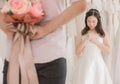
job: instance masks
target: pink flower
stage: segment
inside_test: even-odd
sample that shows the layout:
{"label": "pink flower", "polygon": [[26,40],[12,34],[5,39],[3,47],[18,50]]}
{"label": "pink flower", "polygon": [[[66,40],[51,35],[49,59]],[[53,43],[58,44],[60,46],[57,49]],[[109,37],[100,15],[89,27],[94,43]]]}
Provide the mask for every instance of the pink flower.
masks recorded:
{"label": "pink flower", "polygon": [[[32,5],[31,5],[31,1],[30,0],[8,0],[8,2],[7,1],[2,10],[3,12],[8,12],[11,11],[12,13],[14,13],[14,14],[23,14],[29,12],[30,9]],[[6,9],[8,7],[8,9]],[[8,10],[9,9],[9,10]]]}
{"label": "pink flower", "polygon": [[10,17],[18,21],[24,21],[26,23],[32,23],[32,20],[35,24],[38,20],[41,21],[43,19],[45,14],[44,13],[44,12],[42,8],[42,4],[41,6],[40,0],[8,0],[2,9],[2,13],[4,13],[8,15],[13,15],[11,16]]}
{"label": "pink flower", "polygon": [[11,9],[13,12],[13,13],[20,14],[26,13],[30,10],[31,6],[32,6],[30,1],[28,0],[10,0],[9,2]]}
{"label": "pink flower", "polygon": [[44,15],[43,10],[41,4],[37,3],[34,3],[31,9],[30,8],[30,13],[35,17],[40,17]]}
{"label": "pink flower", "polygon": [[24,4],[23,1],[17,0],[11,0],[10,3],[10,7],[14,8],[19,9],[22,7],[23,7]]}

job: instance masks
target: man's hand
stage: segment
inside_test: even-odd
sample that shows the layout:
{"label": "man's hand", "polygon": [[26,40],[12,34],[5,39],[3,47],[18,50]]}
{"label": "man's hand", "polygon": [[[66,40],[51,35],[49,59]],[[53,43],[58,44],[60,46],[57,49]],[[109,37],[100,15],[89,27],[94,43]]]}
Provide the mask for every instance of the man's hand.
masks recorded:
{"label": "man's hand", "polygon": [[33,31],[35,32],[35,35],[33,35],[29,38],[32,40],[35,40],[43,38],[45,35],[46,37],[47,32],[45,32],[44,27],[40,26],[36,26]]}
{"label": "man's hand", "polygon": [[43,19],[45,17],[42,16],[38,17],[34,17],[29,13],[28,13],[24,16],[24,20],[23,18],[24,22],[31,24],[31,25],[35,25],[33,24],[37,23]]}
{"label": "man's hand", "polygon": [[11,41],[13,38],[14,30],[10,28],[6,28],[6,26],[0,26],[0,28],[7,36]]}

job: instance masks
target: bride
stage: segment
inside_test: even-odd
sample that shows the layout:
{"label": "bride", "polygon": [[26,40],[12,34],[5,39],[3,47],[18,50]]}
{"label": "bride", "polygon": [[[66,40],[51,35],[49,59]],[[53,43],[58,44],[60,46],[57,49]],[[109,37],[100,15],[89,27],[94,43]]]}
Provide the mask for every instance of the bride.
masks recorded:
{"label": "bride", "polygon": [[86,13],[85,22],[86,27],[82,30],[81,34],[78,38],[78,40],[76,44],[76,54],[78,57],[77,61],[76,62],[76,67],[74,71],[74,75],[73,79],[72,84],[113,84],[109,73],[104,61],[102,57],[102,52],[105,53],[110,54],[111,52],[111,47],[107,33],[102,29],[101,17],[99,11],[95,9],[91,9]]}

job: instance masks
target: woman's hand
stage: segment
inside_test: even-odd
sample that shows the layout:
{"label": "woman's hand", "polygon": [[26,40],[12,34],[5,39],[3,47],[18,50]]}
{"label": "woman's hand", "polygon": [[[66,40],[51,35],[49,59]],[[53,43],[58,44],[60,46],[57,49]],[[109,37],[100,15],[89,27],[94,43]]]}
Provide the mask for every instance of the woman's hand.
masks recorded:
{"label": "woman's hand", "polygon": [[87,38],[88,40],[94,43],[97,41],[96,38],[96,34],[92,33],[94,32],[89,32]]}

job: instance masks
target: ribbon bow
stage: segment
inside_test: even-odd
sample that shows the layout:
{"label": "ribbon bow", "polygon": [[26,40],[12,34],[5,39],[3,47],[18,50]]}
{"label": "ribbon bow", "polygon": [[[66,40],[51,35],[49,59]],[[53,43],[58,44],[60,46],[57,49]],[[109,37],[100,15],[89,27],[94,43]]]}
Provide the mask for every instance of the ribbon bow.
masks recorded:
{"label": "ribbon bow", "polygon": [[[11,52],[9,60],[9,65],[8,69],[7,80],[8,84],[20,84],[18,83],[25,84],[39,84],[38,81],[38,79],[35,67],[34,65],[32,53],[30,44],[30,40],[29,38],[31,34],[34,34],[33,30],[33,26],[29,24],[25,23],[17,23],[17,25],[10,24],[9,26],[13,26],[13,30],[15,31],[13,39],[12,47],[11,48]],[[21,76],[21,78],[18,77]],[[20,79],[22,80],[19,80]]]}

